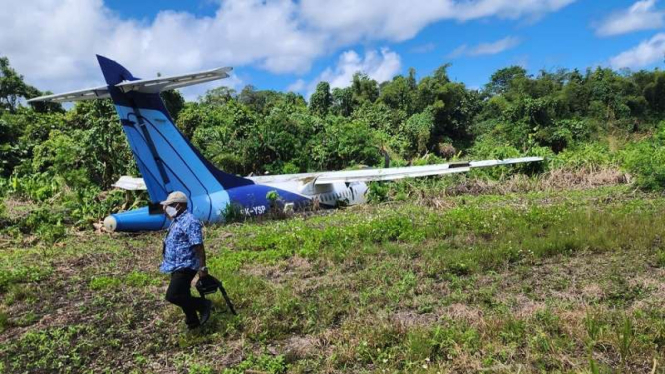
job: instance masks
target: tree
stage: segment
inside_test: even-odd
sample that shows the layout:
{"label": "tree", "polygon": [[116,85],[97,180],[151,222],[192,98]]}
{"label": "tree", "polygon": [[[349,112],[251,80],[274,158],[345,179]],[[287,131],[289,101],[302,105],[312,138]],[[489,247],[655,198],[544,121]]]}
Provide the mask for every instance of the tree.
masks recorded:
{"label": "tree", "polygon": [[522,78],[526,78],[527,74],[526,70],[520,66],[509,66],[511,67],[504,68],[497,71],[491,76],[490,81],[486,86],[486,90],[493,95],[506,93],[510,88],[511,84],[515,79]]}
{"label": "tree", "polygon": [[322,81],[317,84],[316,91],[312,95],[309,108],[312,113],[323,117],[327,115],[333,103],[333,98],[330,92],[330,86],[328,82]]}
{"label": "tree", "polygon": [[333,101],[332,112],[337,115],[340,115],[346,117],[350,116],[353,112],[353,95],[352,91],[350,87],[344,88],[334,88],[332,91]]}
{"label": "tree", "polygon": [[[25,99],[40,96],[41,92],[35,88],[25,83],[22,75],[18,74],[11,66],[7,57],[0,57],[0,111],[8,111],[14,113],[18,108],[20,98]],[[43,112],[57,111],[62,112],[62,107],[58,104],[51,103],[49,104],[42,103],[35,106],[36,110]]]}
{"label": "tree", "polygon": [[378,83],[365,74],[358,72],[353,75],[351,88],[353,96],[354,107],[357,107],[361,105],[365,102],[373,103],[379,98],[379,90]]}
{"label": "tree", "polygon": [[431,140],[435,143],[445,140],[451,139],[455,141],[465,141],[470,139],[470,129],[475,117],[480,112],[480,97],[476,91],[467,90],[464,84],[451,81],[447,74],[447,68],[451,65],[445,64],[437,69],[433,75],[422,79],[419,83],[416,104],[418,113],[427,110],[431,110],[434,117],[434,126]]}
{"label": "tree", "polygon": [[406,78],[400,75],[395,77],[392,81],[387,83],[382,86],[379,98],[379,100],[386,104],[393,109],[401,110],[410,115],[415,112],[415,102],[417,95],[417,88],[414,84],[415,80],[412,76]]}
{"label": "tree", "polygon": [[205,95],[201,98],[199,98],[199,101],[204,104],[211,105],[223,105],[232,100],[236,95],[236,91],[233,89],[225,86],[221,86],[207,91]]}
{"label": "tree", "polygon": [[647,84],[643,91],[644,97],[649,104],[650,109],[655,113],[660,114],[665,113],[665,72],[657,72],[654,76],[653,81]]}
{"label": "tree", "polygon": [[184,98],[179,91],[175,90],[170,90],[159,93],[169,113],[175,122],[178,118],[179,114],[185,106],[185,102]]}
{"label": "tree", "polygon": [[254,86],[250,85],[246,85],[236,99],[238,102],[248,107],[252,111],[258,114],[266,115],[277,105],[281,102],[286,94],[270,90],[256,90]]}

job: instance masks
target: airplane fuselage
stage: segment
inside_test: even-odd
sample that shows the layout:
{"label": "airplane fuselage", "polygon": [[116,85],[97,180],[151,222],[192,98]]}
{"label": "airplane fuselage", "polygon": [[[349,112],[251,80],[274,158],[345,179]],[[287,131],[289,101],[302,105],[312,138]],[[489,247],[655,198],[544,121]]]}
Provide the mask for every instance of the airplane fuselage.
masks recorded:
{"label": "airplane fuselage", "polygon": [[[329,209],[345,206],[357,205],[367,202],[368,185],[363,182],[341,183],[335,183],[324,185],[303,185],[296,182],[285,181],[266,184],[258,184],[240,186],[217,192],[198,196],[191,196],[188,208],[197,218],[204,222],[213,223],[223,223],[229,217],[253,217],[265,215],[272,212],[299,211],[310,209]],[[158,230],[168,227],[170,221],[161,210],[152,210],[148,207],[110,215],[104,221],[105,228],[109,231],[131,231]],[[277,200],[270,200],[268,196],[273,191],[277,193]]]}

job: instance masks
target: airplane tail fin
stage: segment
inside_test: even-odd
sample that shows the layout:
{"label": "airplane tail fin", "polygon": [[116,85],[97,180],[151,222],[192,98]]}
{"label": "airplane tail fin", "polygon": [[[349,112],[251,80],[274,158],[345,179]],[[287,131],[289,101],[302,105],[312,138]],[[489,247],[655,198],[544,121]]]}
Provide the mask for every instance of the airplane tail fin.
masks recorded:
{"label": "airplane tail fin", "polygon": [[[166,78],[152,80],[152,85],[142,83],[126,69],[116,62],[101,56],[97,56],[102,71],[106,80],[110,95],[114,102],[123,127],[152,201],[157,202],[164,200],[170,191],[181,190],[191,198],[199,196],[210,196],[216,192],[223,193],[227,189],[239,186],[253,184],[251,180],[220,171],[200,154],[175,126],[158,93],[168,84],[182,84],[190,82],[173,82]],[[210,207],[209,216],[221,214]]]}
{"label": "airplane tail fin", "polygon": [[222,210],[229,201],[227,190],[239,186],[254,184],[251,180],[220,171],[200,154],[176,127],[159,95],[159,92],[228,77],[229,68],[215,69],[198,73],[144,80],[136,78],[126,69],[115,61],[98,55],[98,61],[108,86],[105,86],[36,98],[28,101],[48,101],[59,102],[85,100],[110,97],[114,103],[128,141],[153,203],[163,201],[170,192],[177,190],[185,192],[196,207],[198,217],[217,222]]}

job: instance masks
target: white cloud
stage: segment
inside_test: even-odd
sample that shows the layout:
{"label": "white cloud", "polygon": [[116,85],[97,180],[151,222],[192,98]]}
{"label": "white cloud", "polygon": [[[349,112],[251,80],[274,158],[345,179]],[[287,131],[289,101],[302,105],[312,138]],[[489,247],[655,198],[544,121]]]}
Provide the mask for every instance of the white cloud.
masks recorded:
{"label": "white cloud", "polygon": [[410,52],[415,53],[428,53],[434,51],[437,47],[435,43],[429,42],[431,43],[427,43],[413,47],[410,51]]}
{"label": "white cloud", "polygon": [[287,87],[285,91],[292,92],[297,92],[301,91],[305,89],[307,84],[306,84],[305,80],[301,79],[298,79]]}
{"label": "white cloud", "polygon": [[231,0],[223,2],[214,17],[197,17],[185,12],[162,11],[151,22],[122,19],[107,8],[101,0],[39,0],[23,2],[0,0],[0,24],[3,30],[0,34],[0,54],[8,56],[13,66],[38,88],[56,91],[79,88],[103,83],[94,53],[105,55],[127,66],[136,76],[151,77],[160,72],[164,75],[189,72],[226,65],[239,66],[253,64],[275,73],[307,71],[313,60],[324,52],[325,38],[317,33],[303,31],[300,22],[294,16],[298,6],[290,0],[279,0],[264,3],[260,0]]}
{"label": "white cloud", "polygon": [[383,48],[379,51],[368,51],[363,58],[354,51],[350,50],[342,53],[335,68],[329,68],[323,71],[316,81],[326,81],[330,83],[331,88],[346,87],[350,85],[352,80],[353,75],[357,72],[361,72],[366,74],[371,78],[379,82],[390,80],[401,70],[401,60],[399,55],[395,52],[391,51],[387,48]]}
{"label": "white cloud", "polygon": [[228,87],[238,92],[242,89],[245,83],[242,79],[235,74],[231,73],[229,78],[219,81],[214,81],[187,87],[179,89],[180,92],[187,101],[192,101],[196,100],[201,96],[202,96],[209,90],[222,86]]}
{"label": "white cloud", "polygon": [[577,0],[479,0],[477,1],[470,1],[458,2],[455,7],[456,19],[461,20],[467,20],[476,19],[493,16],[509,19],[517,19],[522,17],[537,18],[547,13],[556,11],[575,2]]}
{"label": "white cloud", "polygon": [[665,57],[665,33],[658,33],[650,39],[642,42],[637,46],[618,55],[610,59],[610,64],[614,69],[627,68],[641,68],[657,62],[662,61]]}
{"label": "white cloud", "polygon": [[311,27],[335,34],[338,39],[344,42],[367,39],[384,39],[394,41],[402,41],[412,38],[424,27],[434,22],[446,20],[466,21],[489,17],[497,17],[509,19],[516,19],[524,17],[537,18],[546,13],[556,11],[576,1],[576,0],[420,0],[387,1],[383,0],[302,0],[302,17]]}
{"label": "white cloud", "polygon": [[450,53],[448,57],[454,58],[466,55],[474,57],[484,55],[491,55],[498,54],[507,50],[514,48],[520,44],[521,40],[516,37],[509,36],[494,42],[486,43],[482,43],[472,47],[466,45],[462,45]]}
{"label": "white cloud", "polygon": [[341,88],[350,86],[354,74],[360,72],[379,82],[390,80],[401,71],[401,58],[397,53],[386,48],[380,50],[371,50],[366,52],[364,57],[360,56],[357,52],[350,50],[343,52],[340,56],[335,67],[328,67],[318,76],[309,83],[299,80],[293,83],[289,88],[298,88],[292,91],[305,91],[308,98],[315,90],[318,83],[322,81],[328,82],[332,88]]}
{"label": "white cloud", "polygon": [[276,73],[306,73],[316,59],[357,43],[367,41],[400,41],[412,38],[427,25],[443,20],[463,21],[491,17],[514,19],[537,17],[560,9],[576,0],[395,0],[388,4],[383,0],[224,0],[219,3],[219,8],[213,16],[201,17],[185,12],[161,11],[153,20],[124,18],[110,10],[102,0],[0,0],[0,55],[8,56],[13,66],[38,88],[55,92],[103,84],[94,53],[105,55],[127,66],[138,77],[153,77],[158,71],[165,75],[187,72],[227,65],[238,67],[251,65]]}
{"label": "white cloud", "polygon": [[610,36],[623,34],[635,31],[661,28],[665,23],[665,12],[661,11],[655,9],[656,0],[641,0],[633,4],[630,8],[614,13],[604,20],[597,28],[596,33],[600,36]]}

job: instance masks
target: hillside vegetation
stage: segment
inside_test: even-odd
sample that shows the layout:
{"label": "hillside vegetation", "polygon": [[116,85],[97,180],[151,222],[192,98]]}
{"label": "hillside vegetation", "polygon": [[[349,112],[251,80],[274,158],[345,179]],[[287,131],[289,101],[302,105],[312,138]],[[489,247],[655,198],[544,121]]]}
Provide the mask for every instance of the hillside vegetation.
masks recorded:
{"label": "hillside vegetation", "polygon": [[[393,165],[437,163],[457,159],[504,158],[530,154],[547,157],[548,163],[482,172],[475,175],[488,181],[518,172],[537,173],[559,169],[579,170],[620,169],[630,172],[638,186],[651,190],[661,189],[665,175],[664,133],[658,127],[665,111],[665,71],[618,72],[608,69],[542,71],[534,77],[518,66],[498,70],[482,90],[472,90],[449,78],[446,64],[418,80],[414,69],[388,82],[377,82],[360,73],[355,75],[349,87],[330,89],[328,82],[321,82],[307,103],[299,94],[257,90],[248,85],[239,93],[223,86],[209,91],[197,101],[185,103],[179,92],[164,92],[163,97],[178,127],[206,157],[223,170],[239,174],[289,173],[350,168],[360,165],[383,166],[387,157]],[[104,192],[122,175],[139,174],[110,100],[80,102],[66,112],[57,104],[21,105],[22,100],[42,93],[27,84],[4,57],[0,61],[0,191],[4,202],[0,209],[0,229],[12,236],[35,235],[41,240],[58,241],[72,226],[83,230],[110,213],[146,204],[145,194],[128,194],[118,191]]]}
{"label": "hillside vegetation", "polygon": [[414,71],[384,83],[356,73],[349,88],[334,88],[322,81],[307,103],[299,94],[257,90],[249,85],[239,93],[225,87],[213,88],[195,102],[185,102],[177,91],[162,94],[178,127],[206,157],[223,170],[238,174],[289,173],[373,166],[419,165],[461,159],[501,158],[534,155],[546,157],[543,163],[480,170],[464,175],[369,185],[372,204],[330,212],[306,212],[284,220],[257,220],[205,228],[211,272],[223,280],[240,315],[232,316],[217,296],[211,324],[190,334],[181,325],[181,313],[162,299],[168,278],[158,273],[162,233],[108,234],[94,229],[105,215],[147,204],[147,195],[108,189],[119,176],[138,174],[111,101],[82,102],[65,111],[58,105],[23,106],[24,99],[42,94],[12,69],[7,59],[0,59],[0,373],[152,373],[471,372],[662,373],[664,351],[665,199],[662,194],[665,178],[665,71],[616,72],[609,69],[543,71],[533,76],[518,66],[498,70],[483,89],[473,90],[449,79],[446,65],[418,80]]}

